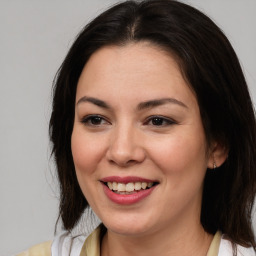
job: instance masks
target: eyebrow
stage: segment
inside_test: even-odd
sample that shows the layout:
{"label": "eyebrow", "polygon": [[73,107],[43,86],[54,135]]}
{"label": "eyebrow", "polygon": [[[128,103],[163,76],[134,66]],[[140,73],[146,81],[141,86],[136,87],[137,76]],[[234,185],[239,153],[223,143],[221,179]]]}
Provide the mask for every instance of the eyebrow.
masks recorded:
{"label": "eyebrow", "polygon": [[89,97],[85,96],[81,98],[80,98],[77,103],[77,105],[83,102],[89,102],[102,108],[109,109],[110,109],[110,106],[105,102],[96,98],[92,97]]}
{"label": "eyebrow", "polygon": [[[137,107],[138,110],[142,110],[159,106],[163,105],[167,103],[171,103],[176,104],[182,107],[187,108],[188,108],[184,103],[174,98],[163,98],[159,99],[155,99],[139,103]],[[99,99],[92,97],[83,96],[83,97],[78,100],[77,105],[83,102],[88,102],[93,104],[102,108],[109,109],[111,108],[107,103]]]}
{"label": "eyebrow", "polygon": [[146,108],[151,108],[163,105],[167,103],[171,103],[176,104],[182,107],[187,108],[188,108],[184,103],[174,98],[164,98],[160,99],[156,99],[143,102],[138,105],[137,109],[139,110],[148,109]]}

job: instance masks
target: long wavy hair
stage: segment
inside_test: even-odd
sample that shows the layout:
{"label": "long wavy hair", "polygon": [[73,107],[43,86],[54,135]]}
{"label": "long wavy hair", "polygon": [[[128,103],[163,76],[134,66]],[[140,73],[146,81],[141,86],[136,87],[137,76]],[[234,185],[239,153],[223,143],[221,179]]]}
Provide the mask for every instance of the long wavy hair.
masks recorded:
{"label": "long wavy hair", "polygon": [[77,223],[88,204],[79,186],[76,175],[71,150],[71,136],[73,127],[76,90],[78,81],[83,68],[92,54],[102,47],[109,45],[121,46],[133,42],[147,41],[167,51],[175,57],[180,67],[182,74],[196,95],[207,140],[210,146],[212,141],[219,141],[229,152],[227,161],[214,171],[207,170],[205,177],[201,213],[201,223],[205,230],[213,235],[218,229],[225,234],[234,242],[247,247],[256,245],[253,233],[251,215],[256,189],[256,130],[254,110],[243,73],[237,57],[228,39],[212,20],[196,9],[186,4],[171,0],[154,0],[152,1],[128,1],[115,5],[100,15],[84,27],[74,42],[56,75],[53,90],[53,106],[49,129],[50,137],[52,144],[52,153],[55,159],[60,188],[60,194],[59,215],[66,230],[71,230]]}

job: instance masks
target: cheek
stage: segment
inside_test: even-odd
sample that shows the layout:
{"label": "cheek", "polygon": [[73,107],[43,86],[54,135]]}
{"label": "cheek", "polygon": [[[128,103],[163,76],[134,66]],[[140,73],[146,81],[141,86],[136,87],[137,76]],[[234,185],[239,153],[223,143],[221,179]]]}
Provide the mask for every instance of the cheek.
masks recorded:
{"label": "cheek", "polygon": [[94,206],[95,195],[97,195],[97,191],[98,187],[96,185],[98,182],[97,171],[96,171],[103,154],[103,145],[102,140],[98,140],[86,133],[81,129],[74,127],[71,139],[71,146],[73,158],[77,179],[81,189],[86,199],[91,206]]}
{"label": "cheek", "polygon": [[194,136],[187,134],[186,136],[182,136],[176,135],[162,141],[158,140],[153,147],[150,147],[150,155],[154,161],[166,175],[190,175],[193,173],[197,174],[198,173],[202,174],[202,172],[204,173],[207,167],[206,148],[205,140],[203,135]]}
{"label": "cheek", "polygon": [[95,140],[93,135],[91,136],[81,131],[80,131],[74,127],[74,128],[71,139],[71,148],[74,162],[77,174],[78,173],[83,173],[83,175],[88,175],[92,173],[95,169],[97,164],[100,160],[102,156],[104,150],[102,141],[98,140]]}
{"label": "cheek", "polygon": [[195,202],[195,207],[200,207],[203,183],[207,166],[206,151],[206,146],[204,141],[204,137],[196,136],[196,138],[188,136],[176,136],[167,140],[163,143],[159,142],[158,146],[152,148],[151,155],[155,164],[156,164],[163,175],[162,181],[166,203],[163,207],[169,212],[173,212],[176,208],[176,213],[188,206]]}

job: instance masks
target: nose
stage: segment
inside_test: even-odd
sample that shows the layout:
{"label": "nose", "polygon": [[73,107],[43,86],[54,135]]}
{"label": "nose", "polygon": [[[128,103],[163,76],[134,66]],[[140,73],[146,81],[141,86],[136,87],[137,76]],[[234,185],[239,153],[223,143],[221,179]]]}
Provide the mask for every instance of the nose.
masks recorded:
{"label": "nose", "polygon": [[143,146],[143,139],[135,128],[124,126],[120,126],[113,130],[111,135],[108,149],[106,154],[107,158],[110,163],[115,164],[122,167],[127,167],[139,163],[143,162],[146,156],[146,153]]}

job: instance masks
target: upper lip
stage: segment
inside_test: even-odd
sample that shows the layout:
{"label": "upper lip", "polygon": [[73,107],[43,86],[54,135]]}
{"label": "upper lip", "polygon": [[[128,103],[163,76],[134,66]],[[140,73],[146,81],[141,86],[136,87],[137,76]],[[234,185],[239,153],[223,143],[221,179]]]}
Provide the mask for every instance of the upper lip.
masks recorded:
{"label": "upper lip", "polygon": [[105,183],[108,182],[113,182],[122,183],[126,184],[130,182],[158,182],[155,180],[153,180],[141,177],[133,176],[119,177],[121,176],[111,176],[103,178],[100,180]]}

